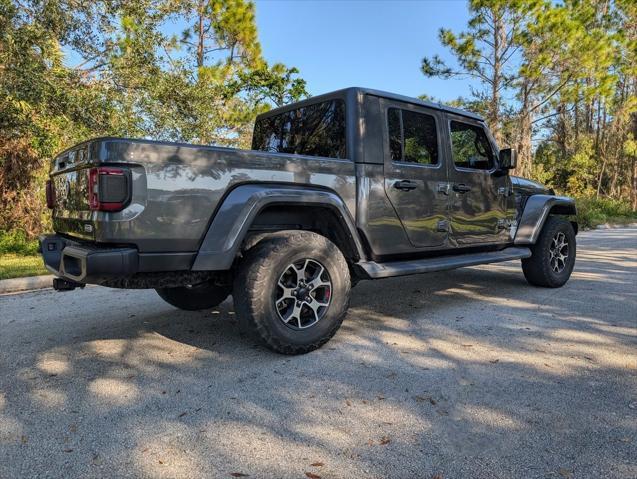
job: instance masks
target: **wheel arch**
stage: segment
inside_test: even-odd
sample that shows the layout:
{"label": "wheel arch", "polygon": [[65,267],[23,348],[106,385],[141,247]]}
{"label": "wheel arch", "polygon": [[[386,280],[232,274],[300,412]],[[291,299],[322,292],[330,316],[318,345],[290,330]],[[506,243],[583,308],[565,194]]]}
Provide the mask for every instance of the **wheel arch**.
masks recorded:
{"label": "wheel arch", "polygon": [[[541,195],[539,194],[528,197],[520,218],[514,241],[515,244],[524,245],[535,244],[544,225],[549,215],[576,216],[576,206],[573,198],[549,195]],[[576,221],[570,220],[576,234],[578,231],[578,225]]]}
{"label": "wheel arch", "polygon": [[276,204],[268,205],[259,211],[245,237],[241,249],[247,249],[255,244],[263,238],[282,231],[295,230],[305,230],[318,233],[327,238],[337,246],[348,261],[356,261],[361,259],[356,243],[350,231],[346,221],[338,209],[331,205],[317,204],[288,203],[284,204],[278,203]]}
{"label": "wheel arch", "polygon": [[331,191],[310,187],[287,185],[263,185],[251,184],[237,187],[228,194],[215,215],[209,227],[193,264],[193,270],[230,270],[236,256],[246,244],[255,244],[256,236],[271,234],[278,231],[294,229],[307,229],[324,235],[338,246],[348,260],[356,261],[364,257],[363,247],[357,234],[354,222],[343,200],[335,193]]}

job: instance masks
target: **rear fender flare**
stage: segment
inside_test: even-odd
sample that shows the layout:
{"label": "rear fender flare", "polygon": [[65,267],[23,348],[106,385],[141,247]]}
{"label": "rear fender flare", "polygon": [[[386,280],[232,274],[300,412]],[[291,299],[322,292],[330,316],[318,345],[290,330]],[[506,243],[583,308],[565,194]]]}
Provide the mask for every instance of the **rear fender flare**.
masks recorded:
{"label": "rear fender flare", "polygon": [[576,215],[576,207],[574,199],[566,197],[538,194],[529,197],[526,203],[519,222],[514,241],[515,245],[526,245],[535,244],[543,227],[546,220],[550,214],[571,215]]}
{"label": "rear fender flare", "polygon": [[248,184],[237,187],[228,194],[216,213],[207,231],[193,264],[192,270],[226,270],[230,269],[242,243],[258,213],[268,206],[283,205],[321,206],[330,208],[336,213],[348,232],[352,244],[360,258],[364,258],[364,251],[356,230],[355,224],[342,199],[333,192],[309,187]]}

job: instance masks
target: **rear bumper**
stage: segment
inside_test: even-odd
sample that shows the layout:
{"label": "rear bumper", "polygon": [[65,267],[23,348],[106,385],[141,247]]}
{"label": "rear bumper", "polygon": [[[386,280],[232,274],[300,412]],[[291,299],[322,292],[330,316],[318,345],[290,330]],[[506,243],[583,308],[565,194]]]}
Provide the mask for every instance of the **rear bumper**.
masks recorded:
{"label": "rear bumper", "polygon": [[107,248],[87,245],[72,241],[58,235],[45,235],[40,237],[40,249],[46,268],[56,276],[80,283],[99,284],[110,279],[132,275],[139,271],[139,255],[136,248]]}

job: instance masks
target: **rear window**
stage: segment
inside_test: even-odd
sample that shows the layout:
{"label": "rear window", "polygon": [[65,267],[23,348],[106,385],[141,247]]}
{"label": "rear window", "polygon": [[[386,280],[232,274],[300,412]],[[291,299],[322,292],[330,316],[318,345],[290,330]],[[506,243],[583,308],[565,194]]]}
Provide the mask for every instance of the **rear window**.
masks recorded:
{"label": "rear window", "polygon": [[346,158],[345,113],[345,105],[343,100],[336,99],[298,108],[275,116],[258,119],[255,124],[252,147],[253,150],[335,158],[340,159]]}
{"label": "rear window", "polygon": [[425,165],[436,165],[438,161],[438,151],[436,125],[434,117],[426,114],[405,110],[390,108],[388,112],[388,128],[391,157],[392,161],[414,163]]}

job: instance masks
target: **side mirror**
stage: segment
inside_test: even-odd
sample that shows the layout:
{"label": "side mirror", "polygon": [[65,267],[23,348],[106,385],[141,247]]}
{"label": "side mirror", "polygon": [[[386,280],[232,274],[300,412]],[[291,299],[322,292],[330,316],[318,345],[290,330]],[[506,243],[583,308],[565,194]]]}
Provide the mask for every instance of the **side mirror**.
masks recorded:
{"label": "side mirror", "polygon": [[507,170],[514,169],[517,164],[517,151],[511,148],[508,148],[499,150],[499,168],[502,170]]}

